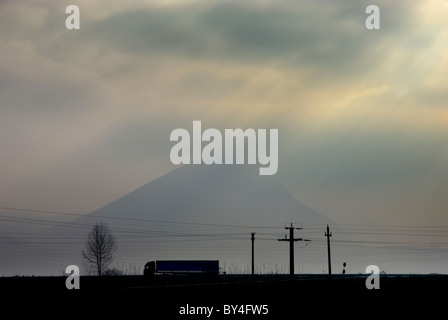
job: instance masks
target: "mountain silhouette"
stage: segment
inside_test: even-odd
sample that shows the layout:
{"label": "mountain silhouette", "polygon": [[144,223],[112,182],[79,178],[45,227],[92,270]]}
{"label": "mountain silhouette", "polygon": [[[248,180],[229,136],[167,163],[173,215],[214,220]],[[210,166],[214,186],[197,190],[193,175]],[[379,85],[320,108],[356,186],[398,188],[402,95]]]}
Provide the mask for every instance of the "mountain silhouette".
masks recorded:
{"label": "mountain silhouette", "polygon": [[281,226],[289,222],[297,222],[303,224],[325,224],[331,222],[328,218],[301,203],[284,187],[275,181],[272,176],[259,176],[257,167],[246,165],[188,165],[179,168],[143,186],[91,213],[92,216],[108,218],[121,218],[156,219],[178,221],[224,224],[258,225]]}

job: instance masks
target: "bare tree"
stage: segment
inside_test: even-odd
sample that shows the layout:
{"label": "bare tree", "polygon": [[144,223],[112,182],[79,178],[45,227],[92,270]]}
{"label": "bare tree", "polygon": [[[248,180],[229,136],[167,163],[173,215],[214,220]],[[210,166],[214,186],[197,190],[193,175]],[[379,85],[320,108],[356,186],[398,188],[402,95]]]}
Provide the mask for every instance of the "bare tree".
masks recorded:
{"label": "bare tree", "polygon": [[95,224],[88,236],[88,238],[85,244],[85,250],[82,250],[82,255],[88,267],[94,269],[99,276],[103,275],[113,260],[113,254],[117,248],[117,244],[115,238],[112,233],[108,226],[104,222],[100,222]]}

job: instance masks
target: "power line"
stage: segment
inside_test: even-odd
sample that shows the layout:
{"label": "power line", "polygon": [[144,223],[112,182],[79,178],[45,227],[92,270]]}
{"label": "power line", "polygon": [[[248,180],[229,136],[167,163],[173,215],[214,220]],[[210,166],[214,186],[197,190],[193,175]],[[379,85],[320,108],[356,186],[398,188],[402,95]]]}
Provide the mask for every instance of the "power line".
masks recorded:
{"label": "power line", "polygon": [[36,213],[53,214],[60,215],[75,216],[89,218],[114,219],[112,220],[124,220],[141,222],[145,222],[177,224],[187,225],[210,226],[228,227],[247,228],[272,229],[278,229],[278,227],[266,226],[240,225],[227,224],[205,223],[178,221],[162,220],[154,219],[133,218],[115,217],[108,217],[97,215],[87,214],[71,213],[55,211],[50,211],[29,209],[19,208],[6,207],[0,206],[0,209],[5,210],[18,211]]}

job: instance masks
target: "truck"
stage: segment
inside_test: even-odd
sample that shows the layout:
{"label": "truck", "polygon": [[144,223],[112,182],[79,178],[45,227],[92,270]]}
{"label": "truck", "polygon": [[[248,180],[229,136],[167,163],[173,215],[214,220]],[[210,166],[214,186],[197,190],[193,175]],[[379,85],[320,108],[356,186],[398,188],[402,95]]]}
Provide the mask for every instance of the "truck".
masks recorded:
{"label": "truck", "polygon": [[219,274],[219,260],[157,260],[147,262],[144,267],[144,275],[165,274]]}

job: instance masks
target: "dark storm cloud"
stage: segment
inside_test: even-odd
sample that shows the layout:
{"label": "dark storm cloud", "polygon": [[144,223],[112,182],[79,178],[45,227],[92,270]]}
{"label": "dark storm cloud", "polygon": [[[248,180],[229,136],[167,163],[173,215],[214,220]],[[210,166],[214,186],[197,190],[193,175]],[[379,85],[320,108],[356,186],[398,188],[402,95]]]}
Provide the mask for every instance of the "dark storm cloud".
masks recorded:
{"label": "dark storm cloud", "polygon": [[320,73],[343,77],[375,67],[378,56],[377,44],[392,36],[407,24],[408,17],[401,15],[392,17],[397,9],[392,6],[384,16],[384,22],[389,28],[380,35],[366,32],[364,25],[365,15],[365,3],[336,4],[322,1],[318,5],[303,1],[295,2],[283,1],[266,6],[257,6],[252,2],[219,2],[214,5],[195,6],[175,8],[157,7],[114,14],[89,25],[89,37],[91,41],[98,41],[105,45],[132,55],[163,55],[178,57],[184,59],[205,59],[222,63],[233,62],[248,64],[273,63],[289,67],[316,69]]}

